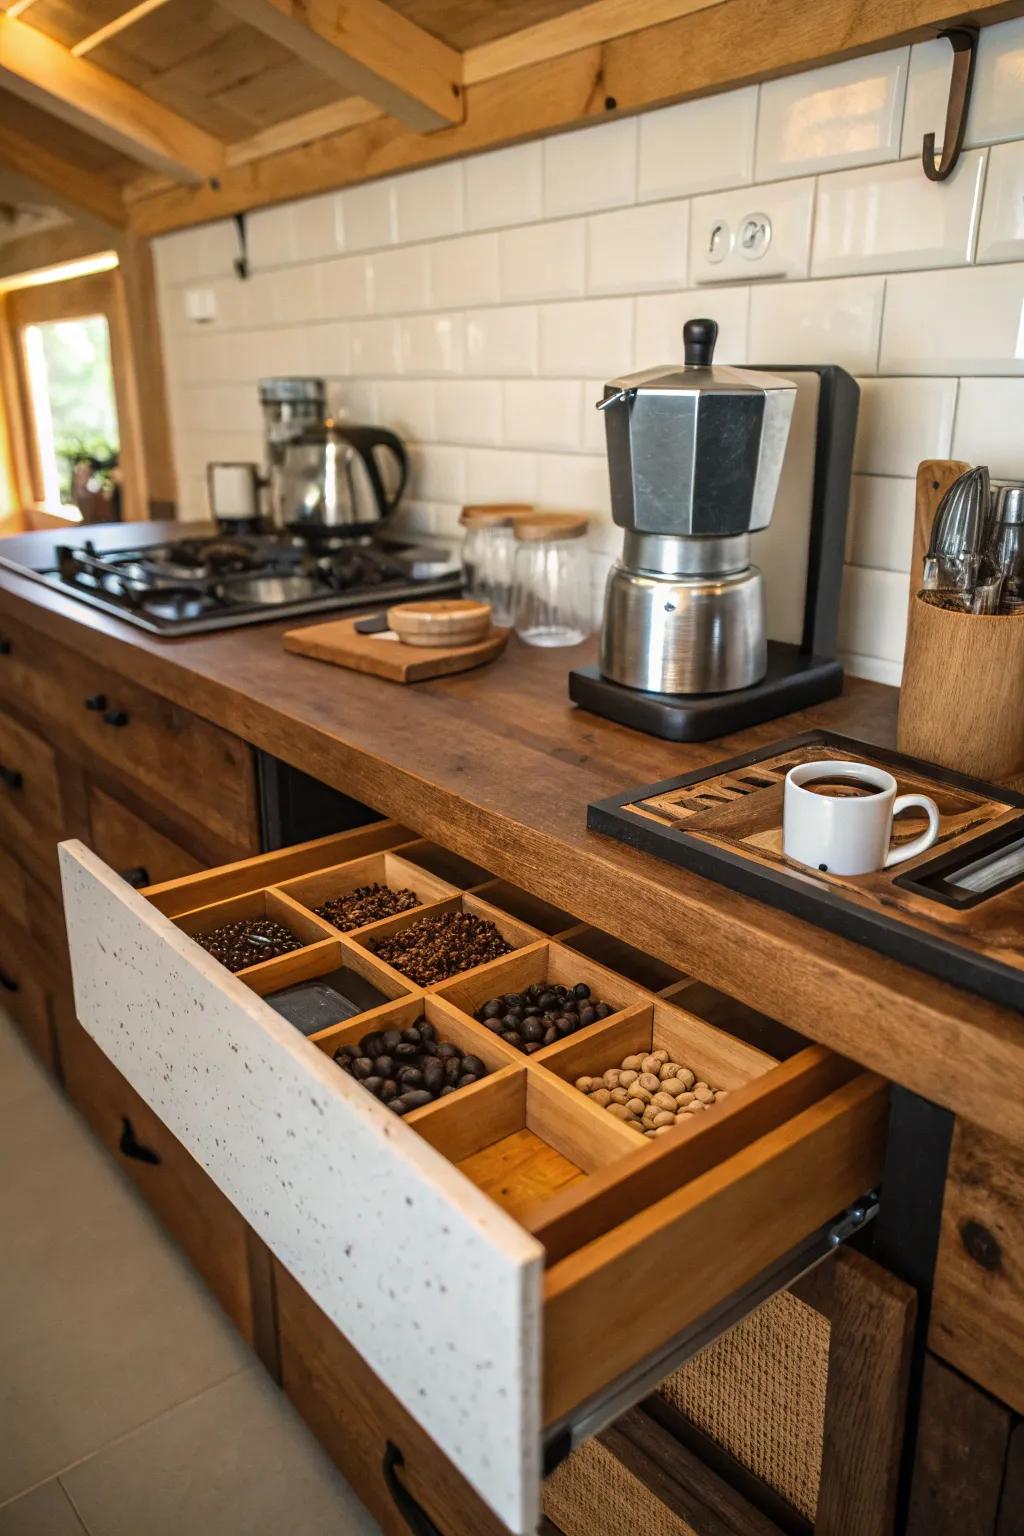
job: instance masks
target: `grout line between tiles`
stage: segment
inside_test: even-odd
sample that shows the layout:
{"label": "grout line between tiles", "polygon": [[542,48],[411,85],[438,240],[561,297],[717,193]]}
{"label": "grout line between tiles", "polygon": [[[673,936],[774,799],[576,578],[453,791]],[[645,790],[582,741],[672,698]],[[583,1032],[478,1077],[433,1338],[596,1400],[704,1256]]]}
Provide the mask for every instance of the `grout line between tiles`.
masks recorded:
{"label": "grout line between tiles", "polygon": [[61,1481],[59,1476],[54,1479],[86,1536],[94,1536],[70,1493]]}

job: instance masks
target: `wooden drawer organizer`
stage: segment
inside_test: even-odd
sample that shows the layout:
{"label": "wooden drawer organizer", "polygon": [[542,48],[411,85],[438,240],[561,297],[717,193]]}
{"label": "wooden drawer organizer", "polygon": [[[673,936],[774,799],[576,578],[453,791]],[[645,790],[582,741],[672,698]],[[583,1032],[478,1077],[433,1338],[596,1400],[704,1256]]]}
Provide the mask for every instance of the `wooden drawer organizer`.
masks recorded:
{"label": "wooden drawer organizer", "polygon": [[[136,893],[79,843],[61,848],[78,1017],[118,1068],[218,1184],[292,1274],[512,1531],[532,1530],[539,1515],[542,1440],[819,1229],[875,1183],[880,1172],[887,1101],[883,1083],[819,1047],[804,1048],[782,1064],[577,951],[435,871],[444,861],[405,829],[385,823]],[[404,1027],[424,1012],[441,1034],[481,1056],[490,1070],[481,1081],[399,1119],[334,1064],[333,1051],[374,1027]],[[646,1139],[585,1099],[571,1081],[659,1043],[730,1097],[662,1138]],[[373,941],[430,913],[461,907],[492,919],[513,949],[508,956],[423,989],[375,957]],[[616,1012],[527,1058],[471,1017],[482,1000],[541,979],[587,982]],[[262,1000],[266,993],[341,965],[353,966],[390,1000],[306,1039]],[[279,914],[307,941],[302,949],[231,975],[188,935],[259,910]],[[311,911],[327,895],[376,879],[413,887],[422,905],[398,916],[342,934]],[[488,892],[528,912],[532,898],[486,878]],[[537,906],[549,925],[566,915]]]}

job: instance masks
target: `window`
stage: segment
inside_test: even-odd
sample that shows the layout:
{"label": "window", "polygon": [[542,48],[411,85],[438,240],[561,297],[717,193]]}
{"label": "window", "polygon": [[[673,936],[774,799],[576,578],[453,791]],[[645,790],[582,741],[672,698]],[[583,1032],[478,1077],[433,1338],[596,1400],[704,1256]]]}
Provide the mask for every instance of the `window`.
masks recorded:
{"label": "window", "polygon": [[23,336],[28,392],[44,506],[51,511],[80,517],[76,494],[119,501],[113,473],[118,466],[119,436],[108,321],[103,313],[27,325]]}

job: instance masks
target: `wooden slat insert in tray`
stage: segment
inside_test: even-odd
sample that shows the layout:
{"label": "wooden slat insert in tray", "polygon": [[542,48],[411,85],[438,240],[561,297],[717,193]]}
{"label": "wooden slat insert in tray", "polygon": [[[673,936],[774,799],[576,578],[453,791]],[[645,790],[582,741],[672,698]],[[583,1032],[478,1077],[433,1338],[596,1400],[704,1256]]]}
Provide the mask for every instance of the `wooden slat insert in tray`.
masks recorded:
{"label": "wooden slat insert in tray", "polygon": [[[960,861],[987,854],[1024,833],[1024,795],[888,751],[823,732],[815,732],[678,779],[632,790],[588,807],[588,826],[848,937],[1010,1006],[1024,1009],[1024,879],[976,896],[940,885],[939,875]],[[862,876],[843,877],[788,861],[782,851],[783,780],[790,766],[816,760],[869,762],[894,774],[898,793],[922,793],[935,800],[941,816],[938,839],[926,852],[901,864]],[[895,819],[892,838],[897,845],[916,838],[927,824],[920,810],[912,810]]]}

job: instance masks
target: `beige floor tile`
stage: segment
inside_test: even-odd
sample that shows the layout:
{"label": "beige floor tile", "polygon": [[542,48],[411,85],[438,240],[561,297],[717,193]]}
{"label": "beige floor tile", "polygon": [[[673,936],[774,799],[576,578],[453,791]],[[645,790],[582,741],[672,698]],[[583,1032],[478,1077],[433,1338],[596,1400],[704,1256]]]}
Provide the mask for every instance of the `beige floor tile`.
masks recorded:
{"label": "beige floor tile", "polygon": [[51,1080],[37,1057],[33,1054],[4,1010],[0,1009],[0,1110],[29,1094],[38,1096],[47,1092]]}
{"label": "beige floor tile", "polygon": [[253,1368],[171,1412],[67,1472],[63,1479],[69,1495],[93,1536],[274,1536],[375,1536],[378,1527],[311,1437],[283,1395],[258,1368]]}
{"label": "beige floor tile", "polygon": [[[44,1079],[44,1089],[15,1096],[0,1113],[0,1439],[0,1504],[251,1363],[252,1357],[203,1286],[61,1093]],[[0,1049],[6,1062],[11,1052],[7,1021],[0,1021]]]}
{"label": "beige floor tile", "polygon": [[0,1508],[0,1536],[85,1536],[85,1529],[60,1485],[55,1481],[50,1481]]}

